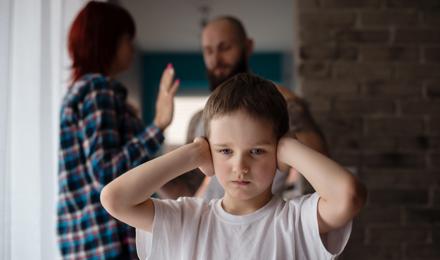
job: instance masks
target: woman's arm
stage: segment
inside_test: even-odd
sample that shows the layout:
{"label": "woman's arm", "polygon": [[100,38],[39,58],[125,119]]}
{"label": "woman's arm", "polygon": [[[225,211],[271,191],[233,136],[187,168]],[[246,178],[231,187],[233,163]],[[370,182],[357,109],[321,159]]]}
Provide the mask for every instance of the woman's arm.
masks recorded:
{"label": "woman's arm", "polygon": [[348,222],[358,213],[365,203],[366,197],[366,191],[362,184],[350,173],[340,165],[318,152],[302,144],[298,141],[289,137],[284,137],[279,141],[278,152],[278,161],[282,164],[287,164],[301,173],[310,183],[320,196],[318,207],[318,221],[320,234],[323,234],[340,227],[344,225]]}
{"label": "woman's arm", "polygon": [[[117,106],[118,106],[117,97],[115,91],[108,86],[109,82],[106,78],[102,77],[94,79],[90,82],[90,89],[79,104],[80,112],[80,122],[78,123],[81,127],[82,148],[89,167],[88,172],[95,183],[99,183],[102,187],[129,169],[152,157],[159,148],[163,141],[162,130],[168,126],[172,118],[173,108],[173,99],[178,87],[178,82],[173,81],[174,73],[172,67],[168,67],[163,73],[158,98],[158,106],[160,103],[160,108],[156,113],[161,115],[156,117],[155,122],[156,126],[149,126],[137,135],[124,143],[123,138],[120,134],[120,125]],[[61,148],[67,147],[71,144],[73,137],[71,133],[72,126],[68,124],[61,124]],[[68,152],[62,154],[66,161],[70,160]],[[66,168],[71,165],[66,163]]]}
{"label": "woman's arm", "polygon": [[167,182],[185,172],[198,167],[207,168],[211,168],[211,156],[208,143],[202,139],[198,139],[197,141],[183,146],[169,153],[141,165],[133,169],[122,175],[104,187],[101,193],[101,202],[105,209],[114,217],[134,227],[142,229],[151,232],[154,216],[154,207],[153,203],[149,197]]}

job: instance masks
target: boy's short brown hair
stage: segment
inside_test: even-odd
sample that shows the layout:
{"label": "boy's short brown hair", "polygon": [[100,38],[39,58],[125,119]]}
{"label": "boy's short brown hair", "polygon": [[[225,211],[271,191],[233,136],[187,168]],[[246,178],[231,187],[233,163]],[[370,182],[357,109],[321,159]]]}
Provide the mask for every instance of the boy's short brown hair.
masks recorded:
{"label": "boy's short brown hair", "polygon": [[247,73],[240,73],[226,81],[216,88],[206,103],[203,113],[203,121],[206,135],[209,135],[209,124],[211,120],[219,116],[230,114],[239,110],[243,110],[251,116],[257,119],[262,119],[271,123],[274,131],[275,136],[278,140],[288,131],[289,123],[289,119],[286,102],[284,98],[273,83],[257,76]]}

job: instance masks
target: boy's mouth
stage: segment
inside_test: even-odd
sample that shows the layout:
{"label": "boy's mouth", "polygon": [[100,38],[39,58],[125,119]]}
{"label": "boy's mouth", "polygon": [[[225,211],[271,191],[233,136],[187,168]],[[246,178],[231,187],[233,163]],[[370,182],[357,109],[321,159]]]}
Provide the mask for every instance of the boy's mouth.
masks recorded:
{"label": "boy's mouth", "polygon": [[250,181],[237,180],[235,181],[231,181],[235,184],[241,186],[245,186],[251,183],[250,182]]}

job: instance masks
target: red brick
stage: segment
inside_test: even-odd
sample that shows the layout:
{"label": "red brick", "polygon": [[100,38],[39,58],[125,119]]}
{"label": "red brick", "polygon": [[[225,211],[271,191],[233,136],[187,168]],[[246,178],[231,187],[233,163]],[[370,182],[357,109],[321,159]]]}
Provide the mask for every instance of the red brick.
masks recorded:
{"label": "red brick", "polygon": [[362,151],[372,153],[372,152],[379,153],[384,153],[395,152],[397,151],[396,147],[397,147],[395,138],[393,138],[388,136],[374,135],[372,136],[366,136],[358,137]]}
{"label": "red brick", "polygon": [[400,245],[371,245],[357,244],[355,245],[349,245],[344,251],[339,259],[342,260],[400,260],[404,258],[402,254]]}
{"label": "red brick", "polygon": [[418,260],[436,260],[440,259],[440,249],[439,245],[428,244],[426,243],[422,244],[422,242],[418,243],[420,244],[415,244],[415,243],[409,246],[405,247],[405,251],[404,254],[408,257],[405,259]]}
{"label": "red brick", "polygon": [[322,30],[324,29],[319,30],[317,29],[313,30],[310,28],[304,28],[301,26],[299,26],[299,42],[304,45],[323,45],[324,43],[328,44],[329,43],[335,42],[335,29],[327,30]]}
{"label": "red brick", "polygon": [[439,99],[440,97],[440,85],[428,85],[426,88],[426,94],[427,98],[432,99]]}
{"label": "red brick", "polygon": [[374,135],[383,136],[418,136],[424,133],[425,128],[423,118],[416,117],[414,118],[406,117],[402,118],[392,117],[386,117],[384,118],[376,118],[366,119],[366,131],[369,136],[376,136]]}
{"label": "red brick", "polygon": [[431,43],[436,44],[440,44],[440,30],[426,29],[397,29],[395,35],[394,42],[397,44],[427,44]]}
{"label": "red brick", "polygon": [[367,207],[363,208],[358,217],[355,218],[356,223],[361,224],[364,226],[374,224],[400,224],[402,221],[401,211],[401,207],[395,206],[385,206],[381,207]]}
{"label": "red brick", "polygon": [[428,62],[440,62],[440,48],[438,47],[427,47],[425,48],[424,49],[424,60]]}
{"label": "red brick", "polygon": [[319,11],[317,12],[304,12],[300,13],[300,18],[299,18],[301,26],[307,28],[323,29],[334,28],[340,28],[338,27],[346,28],[355,27],[356,18],[355,13],[351,12],[325,12]]}
{"label": "red brick", "polygon": [[397,168],[401,169],[403,168],[412,169],[421,169],[426,167],[427,165],[426,159],[423,153],[413,153],[393,152],[388,153],[381,153],[363,154],[362,161],[363,165],[368,168],[374,169],[375,168]]}
{"label": "red brick", "polygon": [[388,44],[390,40],[390,34],[389,30],[368,29],[362,30],[349,29],[345,28],[331,29],[307,28],[300,27],[300,42],[303,44],[314,44],[312,45],[321,44],[364,44],[368,43],[375,44]]}
{"label": "red brick", "polygon": [[320,96],[310,96],[306,98],[309,104],[309,108],[312,114],[316,114],[329,112],[331,108],[331,102],[329,98],[328,97]]}
{"label": "red brick", "polygon": [[440,134],[440,117],[436,116],[437,117],[430,117],[428,121],[428,133],[432,136],[439,136]]}
{"label": "red brick", "polygon": [[348,61],[356,60],[358,56],[358,50],[353,47],[330,46],[314,45],[316,46],[308,45],[309,46],[304,46],[300,48],[300,56],[303,61],[310,60],[327,60],[331,61],[340,60],[350,60]]}
{"label": "red brick", "polygon": [[299,71],[300,75],[306,78],[325,78],[329,77],[330,73],[330,70],[328,64],[321,62],[304,62],[300,64]]}
{"label": "red brick", "polygon": [[389,80],[378,80],[370,79],[372,80],[367,80],[361,88],[361,93],[366,96],[381,97],[390,97],[394,98],[403,97],[421,97],[423,92],[423,83],[415,80],[411,81]]}
{"label": "red brick", "polygon": [[368,170],[362,174],[362,182],[370,189],[386,189],[390,187],[398,187],[401,189],[425,189],[431,186],[440,185],[440,174],[434,173],[435,172],[419,169],[378,169],[376,170]]}
{"label": "red brick", "polygon": [[421,135],[412,137],[414,136],[397,137],[397,149],[400,151],[426,151],[434,149],[439,149],[440,143],[439,145],[440,138],[428,137],[430,136],[425,135]]}
{"label": "red brick", "polygon": [[324,133],[328,134],[328,135],[345,133],[354,134],[360,134],[362,129],[362,121],[360,117],[349,117],[335,116],[331,114],[323,114],[315,117],[315,118],[322,129]]}
{"label": "red brick", "polygon": [[401,8],[406,8],[417,9],[426,10],[428,11],[437,9],[440,7],[440,3],[436,0],[419,0],[415,1],[413,0],[387,0],[386,2],[386,6],[388,7]]}
{"label": "red brick", "polygon": [[376,98],[336,98],[333,103],[332,111],[337,114],[354,115],[372,115],[376,114],[381,115],[391,114],[395,113],[395,106],[392,100],[388,99],[380,98],[382,99]]}
{"label": "red brick", "polygon": [[422,206],[428,204],[428,191],[425,189],[397,189],[388,188],[384,189],[369,189],[368,197],[368,201],[369,205],[374,207],[379,206],[395,206],[402,205],[400,206],[418,205]]}
{"label": "red brick", "polygon": [[398,245],[402,243],[412,243],[416,242],[423,243],[423,242],[427,243],[430,235],[430,229],[425,227],[374,227],[369,229],[369,243],[372,244],[380,244],[378,245],[391,244]]}
{"label": "red brick", "polygon": [[440,224],[440,208],[433,209],[427,208],[407,208],[405,209],[406,219],[407,223],[412,225],[415,224]]}
{"label": "red brick", "polygon": [[440,25],[440,11],[438,10],[436,11],[429,12],[424,12],[423,15],[423,22],[424,26],[432,27],[434,28],[438,28]]}
{"label": "red brick", "polygon": [[418,26],[418,13],[413,10],[410,11],[372,11],[362,12],[360,18],[361,16],[361,22],[362,26],[369,27],[381,27],[390,26],[407,27]]}
{"label": "red brick", "polygon": [[430,168],[438,170],[440,167],[440,153],[438,152],[434,152],[429,155],[429,160]]}
{"label": "red brick", "polygon": [[440,65],[434,64],[424,64],[426,65],[418,64],[400,64],[395,66],[395,78],[401,80],[417,80],[424,79],[422,80],[435,79],[439,79],[440,77]]}
{"label": "red brick", "polygon": [[381,1],[379,0],[359,0],[355,1],[347,0],[321,0],[322,2],[322,6],[326,8],[373,8],[377,8],[381,6]]}
{"label": "red brick", "polygon": [[433,243],[436,244],[440,244],[440,227],[436,226],[438,227],[433,228]]}
{"label": "red brick", "polygon": [[[437,207],[440,206],[440,190],[438,189],[434,191],[433,198],[433,205]],[[438,240],[440,243],[440,234],[437,235],[439,235]]]}
{"label": "red brick", "polygon": [[364,79],[370,79],[368,80],[377,79],[390,79],[392,74],[392,68],[389,64],[365,63],[357,63],[339,62],[334,64],[333,65],[333,74],[335,78],[341,78]]}
{"label": "red brick", "polygon": [[435,116],[440,114],[440,101],[431,101],[421,100],[417,100],[415,101],[401,101],[401,106],[402,114],[405,115],[431,115]]}
{"label": "red brick", "polygon": [[343,29],[336,32],[335,37],[338,42],[351,43],[359,43],[363,44],[370,43],[388,43],[390,39],[390,32],[387,30],[379,30],[367,29],[357,30]]}
{"label": "red brick", "polygon": [[359,86],[358,88],[359,83],[354,80],[340,80],[326,79],[322,80],[316,79],[305,79],[302,83],[302,90],[306,98],[317,96],[321,96],[327,98],[337,96],[353,96],[359,94]]}
{"label": "red brick", "polygon": [[358,136],[353,134],[347,134],[343,135],[339,134],[335,134],[331,135],[327,134],[326,137],[327,142],[329,146],[330,147],[334,150],[342,150],[350,152],[353,151],[359,151],[361,147],[361,144]]}
{"label": "red brick", "polygon": [[420,60],[420,50],[415,47],[400,47],[394,46],[396,47],[361,47],[359,51],[360,59],[362,61],[380,61],[378,62],[387,61],[409,61],[416,62]]}

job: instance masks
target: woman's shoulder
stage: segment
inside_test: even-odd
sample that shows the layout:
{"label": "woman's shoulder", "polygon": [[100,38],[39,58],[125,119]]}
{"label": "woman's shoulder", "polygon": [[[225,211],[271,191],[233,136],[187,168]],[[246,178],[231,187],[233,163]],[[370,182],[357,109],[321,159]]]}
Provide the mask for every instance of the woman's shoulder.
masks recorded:
{"label": "woman's shoulder", "polygon": [[94,74],[86,74],[81,77],[74,82],[69,88],[65,96],[64,101],[65,105],[80,103],[88,96],[90,96],[91,93],[105,91],[112,91],[112,84],[111,80],[107,77],[101,74],[96,73]]}
{"label": "woman's shoulder", "polygon": [[101,74],[88,74],[84,75],[73,83],[69,90],[73,94],[78,94],[86,92],[90,92],[92,90],[98,90],[102,89],[109,88],[111,84],[111,82],[109,78]]}

